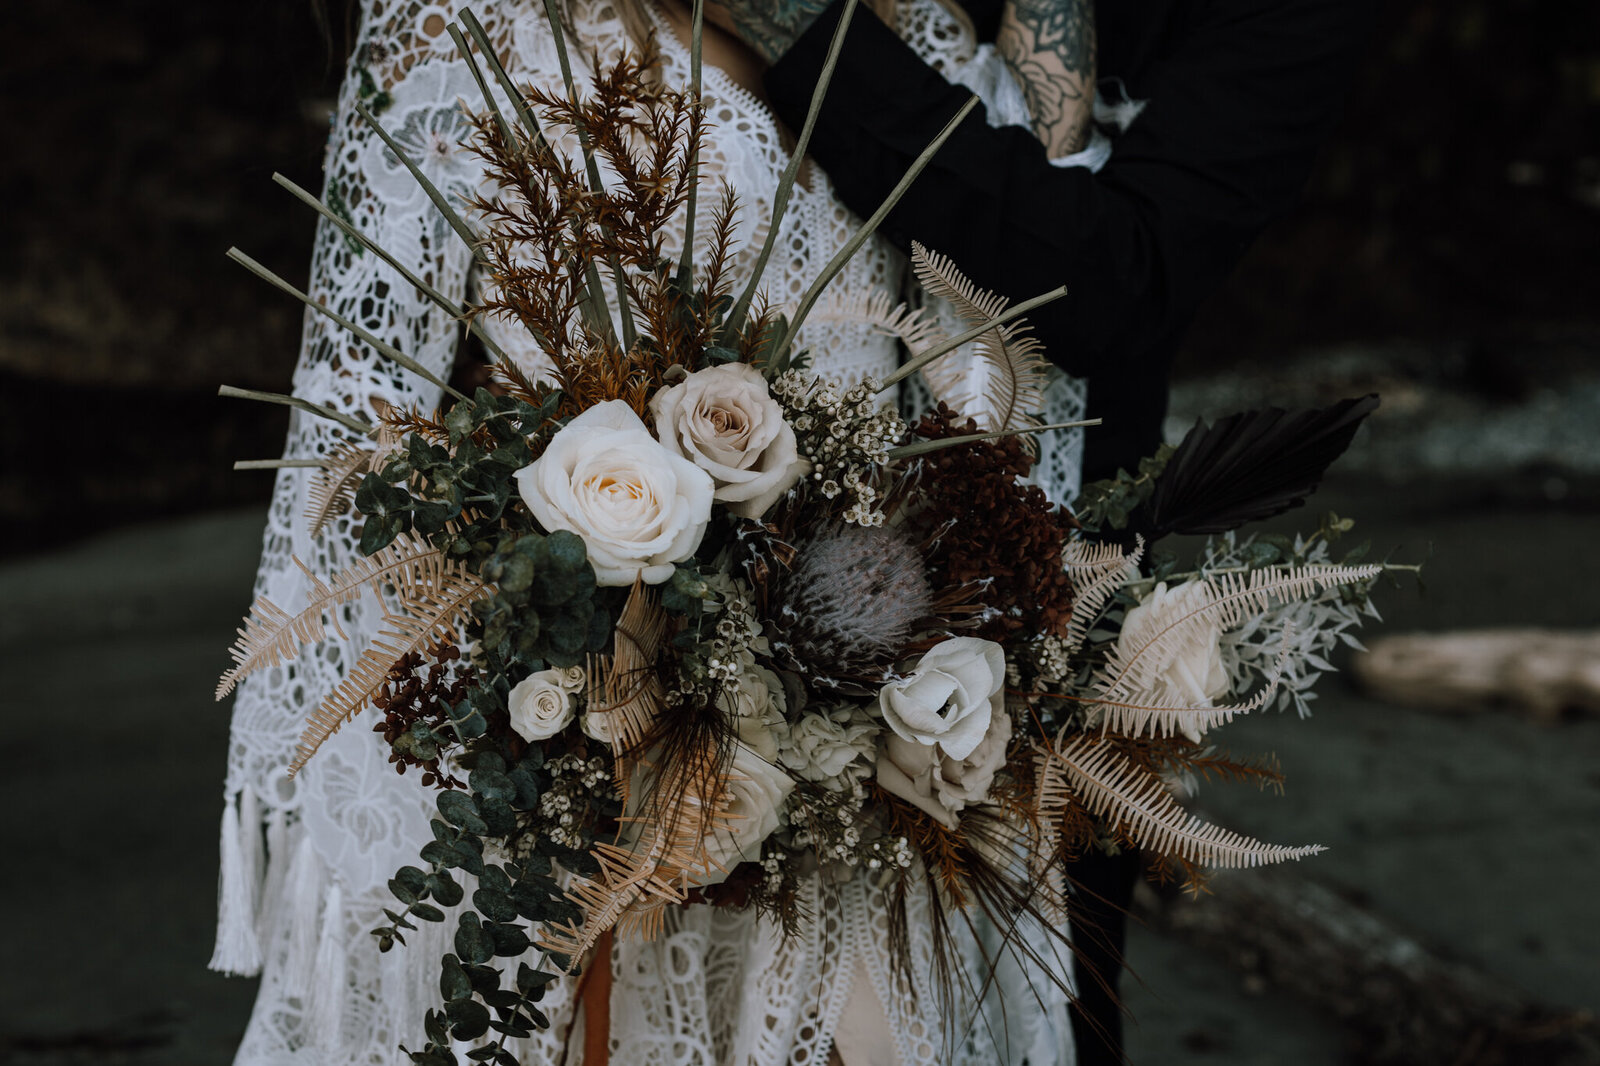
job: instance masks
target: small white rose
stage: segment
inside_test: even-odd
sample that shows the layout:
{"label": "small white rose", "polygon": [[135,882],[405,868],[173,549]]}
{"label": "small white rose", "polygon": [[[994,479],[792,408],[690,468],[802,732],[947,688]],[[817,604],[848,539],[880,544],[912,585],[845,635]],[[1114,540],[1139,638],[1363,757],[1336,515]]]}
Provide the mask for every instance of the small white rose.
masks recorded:
{"label": "small white rose", "polygon": [[[1207,707],[1230,690],[1230,681],[1221,656],[1221,627],[1212,619],[1192,619],[1176,629],[1163,644],[1144,654],[1149,657],[1141,665],[1141,676],[1148,680],[1144,695],[1154,702],[1173,702],[1192,707]],[[1169,589],[1165,582],[1159,583],[1139,604],[1127,612],[1118,639],[1118,649],[1125,657],[1174,624],[1204,607],[1211,601],[1207,584],[1191,580]],[[1200,743],[1202,732],[1189,716],[1181,716],[1179,730],[1193,742]]]}
{"label": "small white rose", "polygon": [[963,760],[985,738],[994,715],[1003,714],[1004,654],[1000,644],[979,638],[959,637],[947,639],[926,652],[907,678],[891,682],[880,689],[879,705],[886,723],[901,738],[925,745],[939,745],[946,756]]}
{"label": "small white rose", "polygon": [[627,403],[613,399],[583,411],[554,435],[541,457],[515,475],[520,494],[534,516],[547,531],[565,529],[583,538],[600,586],[630,585],[637,577],[647,584],[659,584],[671,576],[673,564],[690,557],[698,546],[709,521],[713,484],[709,474],[659,444]]}
{"label": "small white rose", "polygon": [[580,718],[580,728],[585,735],[604,744],[611,745],[613,741],[611,734],[613,712],[597,711],[593,711],[583,714]]}
{"label": "small white rose", "polygon": [[705,857],[710,865],[701,884],[719,884],[740,862],[760,860],[761,844],[781,825],[781,810],[795,784],[793,778],[743,744],[737,744],[728,772],[726,812],[730,823],[728,827],[709,834],[704,841]]}
{"label": "small white rose", "polygon": [[756,519],[804,475],[808,465],[799,456],[796,438],[761,373],[749,364],[729,363],[698,370],[678,384],[658,391],[649,405],[661,443],[707,472],[716,483],[715,498],[735,514]]}
{"label": "small white rose", "polygon": [[565,684],[562,670],[543,670],[532,675],[512,688],[508,696],[510,722],[514,730],[527,741],[534,742],[546,739],[560,732],[573,719],[575,698],[572,689]]}
{"label": "small white rose", "polygon": [[996,773],[1004,765],[1013,729],[1011,715],[1003,710],[992,716],[989,729],[980,744],[964,758],[958,759],[945,755],[936,768],[934,784],[936,795],[941,805],[952,811],[960,811],[968,805],[987,801]]}

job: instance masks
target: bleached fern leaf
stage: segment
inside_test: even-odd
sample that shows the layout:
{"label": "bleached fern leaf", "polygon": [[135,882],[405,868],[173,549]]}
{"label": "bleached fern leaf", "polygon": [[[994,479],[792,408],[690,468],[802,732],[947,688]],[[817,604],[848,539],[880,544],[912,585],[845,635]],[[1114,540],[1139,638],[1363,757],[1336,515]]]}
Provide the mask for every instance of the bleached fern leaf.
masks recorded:
{"label": "bleached fern leaf", "polygon": [[880,288],[829,296],[809,314],[808,322],[865,325],[897,337],[907,348],[914,355],[945,340],[945,335],[936,322],[925,311],[913,309],[904,303],[896,303],[888,293]]}
{"label": "bleached fern leaf", "polygon": [[1140,704],[1097,701],[1091,705],[1100,712],[1101,730],[1137,737],[1147,730],[1152,737],[1171,736],[1181,733],[1197,738],[1216,726],[1226,724],[1236,716],[1252,713],[1267,705],[1278,690],[1290,649],[1287,645],[1280,652],[1266,683],[1245,702],[1219,705],[1194,705],[1175,697]]}
{"label": "bleached fern leaf", "polygon": [[1371,580],[1383,571],[1379,564],[1359,566],[1319,565],[1258,569],[1245,574],[1218,574],[1199,583],[1194,605],[1139,641],[1119,641],[1092,682],[1099,697],[1109,703],[1142,703],[1148,693],[1158,690],[1162,672],[1187,644],[1215,640],[1219,634],[1237,627],[1251,615],[1264,613],[1280,602],[1308,599],[1334,587]]}
{"label": "bleached fern leaf", "polygon": [[1326,850],[1320,845],[1294,846],[1270,845],[1206,822],[1188,813],[1175,801],[1159,778],[1129,761],[1111,744],[1101,743],[1086,735],[1077,735],[1051,753],[1062,764],[1079,799],[1093,814],[1121,824],[1128,836],[1142,848],[1196,864],[1226,868],[1247,868],[1303,858]]}
{"label": "bleached fern leaf", "polygon": [[460,641],[459,629],[469,620],[472,603],[493,593],[495,588],[456,562],[447,560],[435,551],[396,573],[391,583],[399,602],[399,610],[388,615],[387,624],[337,687],[308,719],[289,770],[290,777],[299,771],[324,742],[366,707],[396,661],[439,640]]}
{"label": "bleached fern leaf", "polygon": [[1074,586],[1074,598],[1066,635],[1067,650],[1070,654],[1081,648],[1089,627],[1113,595],[1127,582],[1137,576],[1145,545],[1142,535],[1135,535],[1135,547],[1126,553],[1117,545],[1070,540],[1061,557]]}
{"label": "bleached fern leaf", "polygon": [[319,643],[327,638],[323,617],[332,617],[335,631],[342,638],[335,613],[337,608],[356,599],[367,586],[378,590],[385,585],[408,586],[414,583],[420,570],[428,569],[430,559],[443,559],[439,552],[423,541],[407,535],[373,555],[362,558],[324,583],[297,559],[293,560],[311,582],[306,606],[296,615],[289,615],[264,596],[257,598],[230,652],[235,665],[221,676],[215,693],[218,701],[227,696],[242,679],[255,671],[294,659],[302,645]]}
{"label": "bleached fern leaf", "polygon": [[1063,864],[1056,859],[1060,845],[1060,816],[1070,801],[1071,794],[1062,762],[1044,748],[1036,752],[1034,807],[1035,821],[1039,827],[1037,844],[1028,850],[1030,873],[1033,883],[1040,886],[1041,916],[1047,923],[1059,927],[1066,919],[1067,888],[1064,881]]}
{"label": "bleached fern leaf", "polygon": [[[588,673],[590,687],[586,703],[590,710],[607,714],[612,748],[619,752],[627,752],[636,747],[653,726],[661,708],[664,692],[660,678],[653,669],[666,636],[669,618],[642,582],[636,581],[615,627],[613,656],[592,656]],[[625,786],[629,778],[622,777]]]}
{"label": "bleached fern leaf", "polygon": [[[1033,413],[1042,409],[1047,367],[1041,343],[1028,334],[1030,327],[1020,318],[983,334],[975,343],[978,356],[987,367],[981,383],[974,386],[963,361],[942,358],[922,369],[934,396],[961,413],[988,423],[983,429],[1000,432],[1039,424]],[[997,294],[976,288],[947,258],[914,242],[912,259],[917,278],[929,294],[949,302],[970,326],[979,326],[1002,313],[1010,301]]]}
{"label": "bleached fern leaf", "polygon": [[317,538],[330,520],[349,506],[363,476],[372,469],[373,451],[347,441],[341,443],[322,459],[322,468],[315,477],[305,516],[311,538]]}

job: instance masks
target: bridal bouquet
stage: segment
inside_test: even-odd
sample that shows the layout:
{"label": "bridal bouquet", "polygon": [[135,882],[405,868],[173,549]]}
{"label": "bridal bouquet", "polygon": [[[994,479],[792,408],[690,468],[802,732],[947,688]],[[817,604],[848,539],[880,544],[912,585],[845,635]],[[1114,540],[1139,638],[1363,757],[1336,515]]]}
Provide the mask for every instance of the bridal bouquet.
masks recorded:
{"label": "bridal bouquet", "polygon": [[[1298,415],[1262,411],[1203,426],[1129,475],[1088,488],[1074,515],[1027,482],[1045,364],[1016,307],[977,289],[942,257],[918,248],[912,262],[925,289],[955,305],[972,329],[952,338],[880,295],[835,302],[829,313],[900,335],[914,357],[891,377],[846,385],[817,378],[794,340],[831,274],[785,314],[758,299],[759,266],[740,293],[729,281],[735,200],[729,191],[709,213],[706,260],[691,261],[701,117],[696,95],[656,84],[647,58],[627,57],[595,79],[586,97],[512,87],[469,13],[451,30],[486,92],[473,143],[495,185],[460,212],[411,169],[480,261],[483,301],[465,309],[409,278],[484,340],[495,383],[468,396],[433,378],[449,399],[441,411],[389,409],[371,426],[298,399],[288,402],[346,422],[353,439],[322,459],[311,527],[354,505],[363,560],[339,574],[313,575],[307,604],[255,603],[218,691],[327,639],[341,606],[373,589],[388,605],[387,627],[309,719],[291,773],[337,730],[364,715],[398,771],[437,795],[431,841],[389,883],[398,904],[375,934],[383,951],[450,907],[456,931],[418,1062],[455,1062],[449,1042],[522,1035],[547,1023],[536,1004],[557,971],[578,969],[608,934],[651,936],[669,907],[691,901],[761,909],[794,929],[801,878],[872,878],[894,894],[925,880],[938,907],[1033,911],[1064,929],[1063,858],[1093,847],[1140,846],[1182,872],[1295,859],[1319,849],[1263,845],[1188,817],[1171,792],[1185,775],[1277,778],[1271,766],[1221,753],[1209,732],[1275,698],[1302,702],[1330,644],[1348,636],[1381,566],[1335,564],[1327,550],[1338,521],[1301,540],[1239,538],[1232,529],[1300,503],[1376,401],[1370,398]],[[1192,572],[1165,558],[1140,570],[1148,546],[1167,533],[1218,534]],[[485,315],[520,323],[549,362],[521,368],[482,329]],[[889,404],[898,381],[920,370],[941,403],[911,422]],[[975,391],[947,353],[975,341],[988,383]],[[351,322],[339,321],[377,351],[426,376],[427,371]],[[352,240],[385,253],[332,209],[301,193]],[[770,254],[794,169],[779,188],[760,263]],[[498,1042],[471,1057],[514,1063]]]}

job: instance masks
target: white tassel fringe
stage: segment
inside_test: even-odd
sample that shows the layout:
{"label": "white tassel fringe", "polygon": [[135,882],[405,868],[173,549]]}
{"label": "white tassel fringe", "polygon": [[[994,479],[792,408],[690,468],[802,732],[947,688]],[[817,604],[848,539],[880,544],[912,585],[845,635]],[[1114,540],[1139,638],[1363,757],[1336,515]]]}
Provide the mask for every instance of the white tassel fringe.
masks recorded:
{"label": "white tassel fringe", "polygon": [[260,973],[262,962],[260,943],[256,930],[256,905],[259,892],[261,853],[259,812],[253,792],[246,786],[239,795],[228,796],[221,821],[217,932],[213,953],[208,965],[211,970],[241,976],[254,976]]}
{"label": "white tassel fringe", "polygon": [[327,889],[320,941],[316,955],[305,1019],[307,1041],[322,1052],[322,1062],[335,1062],[341,1049],[344,1002],[347,995],[347,965],[342,893],[336,880]]}

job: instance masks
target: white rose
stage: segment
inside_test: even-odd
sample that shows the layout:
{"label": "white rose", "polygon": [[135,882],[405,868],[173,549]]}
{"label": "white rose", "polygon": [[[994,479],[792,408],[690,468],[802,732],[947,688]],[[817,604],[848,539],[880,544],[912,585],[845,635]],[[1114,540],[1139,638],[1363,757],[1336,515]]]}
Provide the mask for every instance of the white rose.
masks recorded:
{"label": "white rose", "polygon": [[564,675],[569,671],[559,670],[543,670],[532,675],[512,688],[508,696],[510,722],[514,730],[527,741],[534,742],[549,738],[562,730],[573,719],[575,696]]}
{"label": "white rose", "polygon": [[627,403],[614,399],[587,409],[556,433],[541,457],[515,475],[522,498],[545,530],[565,529],[583,538],[600,586],[630,585],[637,576],[647,584],[659,584],[672,575],[673,563],[689,558],[700,543],[710,516],[713,485],[709,474],[659,444]]}
{"label": "white rose", "polygon": [[969,637],[949,638],[926,652],[908,677],[891,682],[880,689],[879,706],[890,729],[902,739],[929,746],[938,744],[946,756],[963,760],[986,737],[992,717],[1003,712],[1005,665],[1002,646],[992,641]]}
{"label": "white rose", "polygon": [[990,726],[982,741],[965,758],[957,759],[946,755],[937,766],[934,778],[935,794],[943,806],[952,811],[961,811],[966,805],[986,802],[996,773],[1006,762],[1007,749],[1012,735],[1012,721],[1009,713],[1002,711],[992,716]]}
{"label": "white rose", "polygon": [[661,443],[707,472],[716,483],[715,498],[738,516],[757,518],[805,474],[808,465],[799,456],[796,438],[761,373],[749,364],[729,363],[698,370],[676,385],[658,391],[649,404]]}
{"label": "white rose", "polygon": [[720,883],[739,862],[759,860],[762,844],[781,824],[780,810],[794,787],[794,781],[789,775],[742,744],[736,744],[726,783],[728,797],[725,810],[730,826],[707,835],[703,845],[709,866],[702,884]]}
{"label": "white rose", "polygon": [[876,766],[876,780],[885,791],[916,806],[949,828],[956,829],[958,822],[953,811],[940,802],[936,794],[934,776],[941,756],[936,745],[926,745],[891,734],[884,734]]}
{"label": "white rose", "polygon": [[[1193,707],[1209,707],[1230,689],[1230,681],[1222,660],[1219,624],[1209,619],[1192,619],[1173,631],[1162,645],[1145,652],[1140,661],[1140,675],[1147,685],[1142,693],[1153,702]],[[1126,657],[1176,622],[1204,608],[1212,599],[1207,585],[1199,581],[1188,581],[1168,590],[1165,582],[1159,583],[1141,602],[1127,612],[1118,639],[1118,651]],[[1188,738],[1199,743],[1202,731],[1184,715],[1177,728]]]}
{"label": "white rose", "polygon": [[804,780],[826,784],[841,791],[849,785],[840,778],[851,767],[856,778],[865,775],[881,729],[864,709],[845,705],[806,712],[780,741],[780,763]]}
{"label": "white rose", "polygon": [[613,712],[597,711],[591,711],[582,715],[580,719],[580,728],[585,735],[604,744],[610,745],[614,743],[611,734]]}

